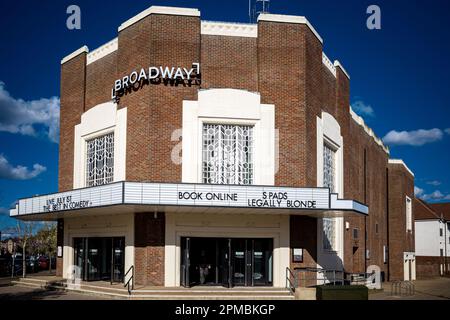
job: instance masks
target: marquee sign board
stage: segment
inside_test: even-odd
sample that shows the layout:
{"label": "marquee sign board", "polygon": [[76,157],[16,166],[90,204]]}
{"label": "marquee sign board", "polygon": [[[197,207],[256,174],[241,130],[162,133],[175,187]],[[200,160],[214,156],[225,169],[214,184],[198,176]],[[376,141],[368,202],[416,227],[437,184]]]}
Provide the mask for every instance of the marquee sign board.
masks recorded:
{"label": "marquee sign board", "polygon": [[74,210],[116,205],[188,206],[269,209],[325,210],[353,210],[367,215],[368,210],[366,206],[351,200],[339,200],[336,194],[330,194],[329,188],[297,188],[266,186],[219,185],[199,184],[187,184],[183,183],[177,184],[126,182],[118,182],[111,184],[28,198],[19,200],[18,207],[12,210],[10,215],[21,215],[69,211]]}

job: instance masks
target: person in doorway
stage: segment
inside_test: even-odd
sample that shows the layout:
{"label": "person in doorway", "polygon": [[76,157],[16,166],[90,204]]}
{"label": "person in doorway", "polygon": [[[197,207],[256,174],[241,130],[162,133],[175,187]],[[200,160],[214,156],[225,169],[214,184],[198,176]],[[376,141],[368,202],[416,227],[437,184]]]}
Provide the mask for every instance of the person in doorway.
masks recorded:
{"label": "person in doorway", "polygon": [[212,265],[208,264],[206,253],[205,250],[201,250],[200,259],[199,269],[200,275],[200,284],[202,284],[202,285],[206,283],[206,279],[209,273],[209,268],[210,270],[211,266]]}

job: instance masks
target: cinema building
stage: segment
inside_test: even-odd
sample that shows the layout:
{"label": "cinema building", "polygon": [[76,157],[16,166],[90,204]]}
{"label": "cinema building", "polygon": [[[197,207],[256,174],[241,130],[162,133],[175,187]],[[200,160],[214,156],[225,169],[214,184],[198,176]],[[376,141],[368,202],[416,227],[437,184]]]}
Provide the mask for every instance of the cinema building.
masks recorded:
{"label": "cinema building", "polygon": [[308,268],[361,273],[374,264],[380,268],[384,279],[414,279],[415,261],[412,207],[414,176],[402,161],[390,159],[388,149],[350,108],[350,76],[338,61],[331,62],[323,52],[323,39],[305,17],[261,13],[256,24],[245,24],[202,21],[197,9],[153,6],[120,25],[117,37],[92,52],[85,46],[64,58],[61,63],[61,91],[59,189],[57,193],[20,199],[10,215],[23,220],[52,220],[58,222],[58,275],[69,279],[76,266],[83,280],[133,281],[138,285],[175,287],[205,285],[286,287],[286,274]]}

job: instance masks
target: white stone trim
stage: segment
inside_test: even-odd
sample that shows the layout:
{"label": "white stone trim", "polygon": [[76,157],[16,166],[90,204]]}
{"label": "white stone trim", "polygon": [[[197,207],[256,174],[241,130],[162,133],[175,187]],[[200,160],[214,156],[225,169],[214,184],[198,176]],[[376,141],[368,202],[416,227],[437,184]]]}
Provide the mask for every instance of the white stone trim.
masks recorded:
{"label": "white stone trim", "polygon": [[408,167],[402,159],[390,159],[388,160],[389,164],[398,164],[403,165],[406,170],[414,177],[414,174]]}
{"label": "white stone trim", "polygon": [[322,61],[323,63],[329,70],[334,76],[335,78],[336,76],[336,68],[329,58],[327,57],[325,53],[322,53]]}
{"label": "white stone trim", "polygon": [[336,67],[340,67],[341,69],[350,81],[350,76],[349,74],[338,60],[335,60],[334,62],[334,66]]}
{"label": "white stone trim", "polygon": [[86,187],[85,175],[86,167],[86,141],[93,138],[109,133],[114,132],[114,182],[120,181],[124,181],[126,177],[126,142],[127,120],[127,108],[117,109],[117,104],[112,102],[108,102],[96,106],[83,113],[81,117],[81,123],[75,126],[74,143],[74,158],[73,187],[74,189]]}
{"label": "white stone trim", "polygon": [[84,52],[88,53],[89,51],[88,47],[86,45],[82,47],[73,52],[65,57],[61,60],[61,64],[63,64],[67,62],[80,54]]}
{"label": "white stone trim", "polygon": [[274,14],[263,13],[259,15],[257,20],[259,21],[280,22],[285,23],[306,24],[309,28],[312,31],[319,41],[323,44],[323,40],[319,34],[306,18],[307,17],[301,16],[286,15]]}
{"label": "white stone trim", "polygon": [[[323,147],[325,142],[332,144],[336,149],[335,170],[336,168],[336,188],[334,198],[335,204],[337,204],[337,197],[342,198],[344,193],[344,143],[340,126],[336,119],[330,113],[322,112],[321,117],[316,119],[317,123],[317,166],[316,170],[317,174],[317,187],[323,187]],[[317,219],[317,265],[325,269],[339,270],[343,269],[344,253],[344,218],[335,218],[335,235],[336,239],[334,251],[323,250],[323,219]],[[347,209],[343,207],[342,209]]]}
{"label": "white stone trim", "polygon": [[199,90],[198,101],[183,101],[182,164],[182,183],[201,183],[202,177],[202,131],[203,123],[212,123],[246,125],[253,125],[255,141],[254,146],[254,185],[274,185],[276,168],[276,153],[275,105],[261,104],[259,94],[243,90],[231,89],[211,89],[207,90]]}
{"label": "white stone trim", "polygon": [[201,12],[197,9],[189,8],[176,7],[160,6],[152,6],[147,9],[141,12],[137,15],[131,18],[120,25],[118,29],[119,33],[121,31],[151,14],[179,15],[180,16],[192,16],[199,17]]}
{"label": "white stone trim", "polygon": [[115,51],[118,49],[118,39],[116,36],[116,38],[112,40],[98,48],[94,50],[87,55],[87,60],[86,64],[88,65],[98,60]]}
{"label": "white stone trim", "polygon": [[366,125],[364,119],[358,115],[354,112],[351,106],[350,107],[350,113],[353,120],[360,126],[361,126],[368,135],[373,138],[373,139],[389,156],[389,148],[385,145],[384,144],[381,139],[377,137],[372,129]]}
{"label": "white stone trim", "polygon": [[181,252],[181,237],[218,237],[241,238],[273,238],[273,287],[281,288],[285,286],[286,276],[285,271],[290,262],[290,240],[289,216],[273,215],[225,215],[212,213],[207,215],[199,214],[181,214],[166,212],[165,247],[165,261],[164,265],[165,269],[165,276],[164,287],[175,287],[180,286]]}
{"label": "white stone trim", "polygon": [[201,34],[208,35],[232,36],[239,37],[246,37],[257,38],[258,33],[257,32],[257,25],[255,24],[234,23],[220,22],[205,21],[201,21]]}

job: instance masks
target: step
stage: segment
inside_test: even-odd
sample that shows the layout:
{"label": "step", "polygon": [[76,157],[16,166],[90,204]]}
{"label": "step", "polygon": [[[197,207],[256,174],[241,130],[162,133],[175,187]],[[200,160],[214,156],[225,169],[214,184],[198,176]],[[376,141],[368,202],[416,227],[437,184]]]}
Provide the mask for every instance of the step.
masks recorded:
{"label": "step", "polygon": [[182,288],[166,289],[149,289],[133,290],[131,295],[129,295],[127,289],[115,288],[101,286],[97,286],[83,283],[78,287],[68,287],[66,281],[50,281],[33,278],[21,278],[17,281],[11,281],[13,285],[37,288],[69,291],[93,295],[126,299],[141,300],[145,299],[152,300],[167,300],[176,299],[199,300],[231,300],[235,299],[244,300],[293,300],[294,298],[288,290],[272,288],[262,289],[212,289],[206,288],[190,290]]}

